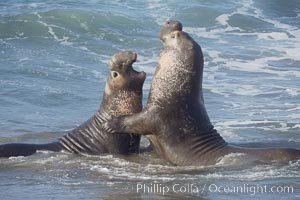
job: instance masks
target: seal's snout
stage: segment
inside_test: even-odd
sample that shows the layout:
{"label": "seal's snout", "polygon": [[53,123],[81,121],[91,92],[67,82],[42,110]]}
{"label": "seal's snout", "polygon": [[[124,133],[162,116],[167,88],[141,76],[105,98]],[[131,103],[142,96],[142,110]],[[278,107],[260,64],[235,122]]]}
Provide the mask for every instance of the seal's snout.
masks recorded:
{"label": "seal's snout", "polygon": [[172,31],[176,31],[174,30],[182,31],[182,27],[183,27],[181,22],[173,20],[170,20],[166,22],[164,26],[169,28],[171,32]]}
{"label": "seal's snout", "polygon": [[165,37],[170,33],[174,31],[182,31],[182,27],[183,27],[181,22],[177,21],[170,20],[170,21],[165,22],[165,24],[163,25],[161,30],[159,36],[162,42],[166,41],[165,40]]}
{"label": "seal's snout", "polygon": [[137,61],[137,54],[135,52],[127,51],[129,52],[125,52],[125,54],[129,54],[124,56],[126,58],[127,57],[128,58],[126,63],[129,65],[133,65],[132,64]]}
{"label": "seal's snout", "polygon": [[133,63],[136,62],[137,58],[137,54],[135,52],[129,51],[122,51],[124,52],[120,52],[114,55],[113,56],[110,61],[109,64],[110,70],[115,70],[119,68],[125,67],[129,67],[132,66]]}

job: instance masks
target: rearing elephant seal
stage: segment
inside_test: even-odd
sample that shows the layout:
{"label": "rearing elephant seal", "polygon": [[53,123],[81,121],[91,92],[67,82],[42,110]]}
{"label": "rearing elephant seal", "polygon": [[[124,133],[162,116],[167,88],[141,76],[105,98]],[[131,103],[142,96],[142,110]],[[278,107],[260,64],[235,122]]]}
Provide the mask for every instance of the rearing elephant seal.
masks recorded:
{"label": "rearing elephant seal", "polygon": [[98,111],[89,120],[55,142],[47,144],[28,144],[16,143],[0,145],[0,157],[23,156],[27,156],[32,154],[39,150],[45,150],[58,151],[65,150],[72,153],[79,154],[89,154],[98,155],[104,153],[110,153],[127,154],[137,152],[139,151],[140,136],[132,134],[108,134],[102,127],[103,120],[122,115],[127,115],[136,113],[142,110],[142,88],[146,75],[144,72],[138,72],[133,69],[132,64],[136,61],[137,53],[126,51],[114,55],[111,59],[109,66],[110,68],[110,74],[106,84],[102,103]]}
{"label": "rearing elephant seal", "polygon": [[203,98],[202,86],[203,68],[203,55],[200,47],[187,33],[183,32],[181,23],[176,21],[170,21],[163,26],[160,32],[160,38],[164,47],[161,52],[153,79],[147,104],[141,112],[131,116],[119,117],[112,120],[108,121],[106,125],[110,132],[130,132],[145,135],[150,141],[153,147],[159,155],[175,165],[210,165],[214,164],[225,155],[232,153],[242,153],[254,155],[259,158],[271,160],[275,159],[284,160],[300,159],[300,150],[285,148],[255,149],[240,148],[228,145],[214,128],[211,123],[206,111]]}

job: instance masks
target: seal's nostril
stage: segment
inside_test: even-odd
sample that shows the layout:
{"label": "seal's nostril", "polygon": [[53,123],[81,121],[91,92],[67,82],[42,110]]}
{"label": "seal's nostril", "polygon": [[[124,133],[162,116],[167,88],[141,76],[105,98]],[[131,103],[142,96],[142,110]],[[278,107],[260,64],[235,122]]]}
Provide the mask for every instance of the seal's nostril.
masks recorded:
{"label": "seal's nostril", "polygon": [[170,21],[167,21],[166,24],[170,24]]}

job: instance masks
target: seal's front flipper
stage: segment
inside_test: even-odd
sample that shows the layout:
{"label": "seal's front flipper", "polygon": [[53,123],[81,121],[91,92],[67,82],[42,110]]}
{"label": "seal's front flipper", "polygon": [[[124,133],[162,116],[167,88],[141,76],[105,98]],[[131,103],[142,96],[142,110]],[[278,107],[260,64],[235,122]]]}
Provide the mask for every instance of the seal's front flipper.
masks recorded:
{"label": "seal's front flipper", "polygon": [[142,112],[128,116],[115,117],[109,120],[104,124],[104,127],[108,133],[132,133],[140,135],[146,135],[150,134],[149,129],[150,131],[149,126],[150,122],[149,121],[147,116],[146,118],[146,113],[148,112]]}
{"label": "seal's front flipper", "polygon": [[35,153],[36,153],[37,150],[44,150],[55,151],[57,152],[62,150],[62,146],[57,142],[52,142],[54,143],[42,144],[34,144],[18,143],[14,143],[4,144],[0,145],[0,157],[6,157],[4,158],[23,156],[29,156]]}
{"label": "seal's front flipper", "polygon": [[34,154],[37,150],[37,146],[33,144],[29,144],[15,143],[9,143],[11,144],[6,144],[0,145],[0,157],[7,157],[5,158],[11,157],[24,156],[28,156]]}

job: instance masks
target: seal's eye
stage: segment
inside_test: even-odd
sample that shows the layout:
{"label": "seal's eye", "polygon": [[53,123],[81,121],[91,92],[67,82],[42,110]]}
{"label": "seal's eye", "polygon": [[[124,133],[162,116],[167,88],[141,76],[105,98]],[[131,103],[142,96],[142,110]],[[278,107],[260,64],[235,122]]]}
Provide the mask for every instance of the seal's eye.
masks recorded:
{"label": "seal's eye", "polygon": [[174,34],[173,32],[171,35],[171,38],[175,38],[176,36],[175,32]]}
{"label": "seal's eye", "polygon": [[112,78],[117,78],[119,76],[118,72],[113,71],[111,75],[112,75]]}

